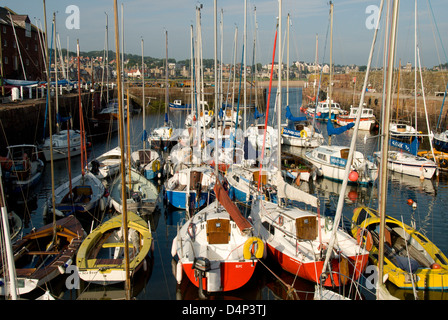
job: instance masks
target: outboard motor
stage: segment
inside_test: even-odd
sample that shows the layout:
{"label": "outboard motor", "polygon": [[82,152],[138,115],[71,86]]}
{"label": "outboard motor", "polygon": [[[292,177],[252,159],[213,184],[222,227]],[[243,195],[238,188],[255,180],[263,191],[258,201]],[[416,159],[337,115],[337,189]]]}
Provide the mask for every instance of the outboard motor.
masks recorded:
{"label": "outboard motor", "polygon": [[97,175],[99,174],[99,170],[100,164],[97,160],[93,160],[91,163],[92,168],[91,170],[92,174]]}
{"label": "outboard motor", "polygon": [[195,278],[198,279],[199,277],[199,297],[202,299],[206,299],[206,297],[203,291],[203,281],[202,281],[208,271],[211,270],[210,263],[209,259],[201,257],[199,257],[194,259],[192,268],[194,269]]}

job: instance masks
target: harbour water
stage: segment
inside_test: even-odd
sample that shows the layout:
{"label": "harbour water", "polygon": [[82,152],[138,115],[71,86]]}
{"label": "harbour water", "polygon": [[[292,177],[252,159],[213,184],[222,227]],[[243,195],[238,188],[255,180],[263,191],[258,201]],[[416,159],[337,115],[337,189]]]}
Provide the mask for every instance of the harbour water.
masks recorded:
{"label": "harbour water", "polygon": [[[415,227],[437,245],[443,253],[448,254],[448,211],[448,177],[441,174],[432,180],[425,180],[397,174],[389,174],[387,205],[387,214]],[[165,206],[163,201],[159,201],[159,205],[151,221],[153,226],[154,252],[146,271],[133,280],[133,297],[139,300],[166,300],[199,299],[198,290],[184,277],[182,283],[178,285],[172,271],[171,243],[177,232],[177,226],[185,218],[185,212],[173,210]],[[211,295],[209,299],[238,299],[261,300],[298,299],[302,300],[313,299],[315,285],[283,271],[271,261],[260,263],[254,277],[247,285],[240,289],[230,293]],[[72,285],[70,275],[65,275],[52,282],[46,288],[59,299],[65,300],[86,299],[92,300],[124,298],[123,284],[104,287],[80,282],[78,287]],[[44,224],[42,216],[42,208],[51,191],[51,176],[49,163],[47,163],[42,181],[27,197],[28,201],[23,212],[26,223],[25,233]],[[359,204],[376,208],[378,204],[378,186],[353,186],[349,185],[344,195],[344,205],[343,209],[344,225],[349,228],[353,211]],[[318,179],[312,186],[302,182],[301,188],[318,196],[320,201],[320,213],[325,216],[334,216],[342,184],[325,179]],[[370,156],[378,149],[378,138],[367,132],[360,131],[357,138],[357,149]],[[93,159],[108,150],[118,146],[118,133],[107,139],[93,141],[88,161]],[[141,146],[142,126],[143,121],[142,114],[131,116],[130,123],[131,145],[136,148]],[[54,166],[55,186],[68,180],[67,160],[56,161]],[[290,96],[290,107],[294,115],[300,115],[301,95],[300,89],[292,89]],[[162,125],[164,116],[163,112],[156,115],[149,115],[145,118],[147,131]],[[168,114],[176,127],[183,127],[186,111],[176,111]],[[332,145],[349,145],[353,129],[332,139]],[[430,294],[418,293],[422,299],[448,299],[447,293],[434,292]],[[70,160],[73,175],[79,174],[81,169],[79,156]],[[412,293],[392,290],[393,294],[402,299],[413,299]],[[253,123],[253,110],[247,110],[247,124]],[[325,124],[317,122],[318,126],[326,136]],[[414,207],[407,204],[407,199],[412,199],[418,205]],[[364,298],[373,299],[372,295],[366,292]],[[295,288],[295,295],[288,290],[289,286]],[[272,100],[271,111],[275,107]],[[284,111],[282,123],[285,123]]]}

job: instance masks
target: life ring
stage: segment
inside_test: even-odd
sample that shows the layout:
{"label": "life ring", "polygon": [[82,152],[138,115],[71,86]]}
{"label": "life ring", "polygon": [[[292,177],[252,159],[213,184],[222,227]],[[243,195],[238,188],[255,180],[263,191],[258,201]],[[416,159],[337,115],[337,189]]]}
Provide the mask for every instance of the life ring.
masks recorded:
{"label": "life ring", "polygon": [[446,158],[442,158],[439,160],[439,164],[441,168],[448,168],[448,160]]}
{"label": "life ring", "polygon": [[[358,228],[356,238],[358,245],[363,246],[364,246],[364,242],[365,240],[365,248],[368,252],[369,251],[372,249],[373,245],[373,239],[371,233],[366,229]],[[366,237],[364,240],[364,235]]]}
{"label": "life ring", "polygon": [[307,133],[306,130],[301,130],[300,133],[300,137],[302,138],[306,138],[307,137]]}
{"label": "life ring", "polygon": [[245,243],[243,249],[243,253],[244,259],[250,259],[254,256],[258,259],[262,258],[264,253],[264,245],[261,239],[257,237],[250,237]]}
{"label": "life ring", "polygon": [[160,162],[159,160],[155,160],[152,164],[152,168],[153,172],[156,172],[160,170]]}

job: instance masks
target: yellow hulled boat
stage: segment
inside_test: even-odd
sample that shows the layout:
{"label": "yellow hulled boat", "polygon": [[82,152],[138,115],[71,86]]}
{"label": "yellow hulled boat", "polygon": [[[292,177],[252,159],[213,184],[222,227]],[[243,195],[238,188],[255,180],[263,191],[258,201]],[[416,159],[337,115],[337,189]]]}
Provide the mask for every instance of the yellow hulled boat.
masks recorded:
{"label": "yellow hulled boat", "polygon": [[[124,250],[125,246],[123,236],[123,215],[119,214],[100,225],[88,235],[79,248],[76,261],[80,278],[86,281],[97,283],[104,285],[126,281],[125,267]],[[129,268],[131,276],[141,268],[146,266],[146,258],[153,249],[153,242],[149,224],[135,213],[128,211],[127,214],[128,233],[129,261]]]}
{"label": "yellow hulled boat", "polygon": [[[384,274],[388,274],[388,280],[400,289],[412,289],[414,285],[417,290],[448,290],[448,260],[436,245],[431,242],[426,236],[400,221],[387,215],[385,221],[385,231]],[[352,220],[352,234],[360,242],[362,241],[370,252],[370,258],[374,264],[378,263],[379,228],[380,222],[380,218],[378,212],[373,209],[361,206],[355,209]]]}

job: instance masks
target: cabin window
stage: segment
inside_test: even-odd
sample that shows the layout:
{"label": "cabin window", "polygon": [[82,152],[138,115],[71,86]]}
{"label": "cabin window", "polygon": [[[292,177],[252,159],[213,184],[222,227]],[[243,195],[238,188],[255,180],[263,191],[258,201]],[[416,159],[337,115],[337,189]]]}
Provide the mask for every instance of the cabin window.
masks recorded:
{"label": "cabin window", "polygon": [[325,154],[319,153],[317,154],[317,158],[323,160],[323,161],[327,161],[327,156]]}
{"label": "cabin window", "polygon": [[274,235],[275,231],[275,228],[270,225],[272,224],[269,224],[269,223],[265,221],[265,222],[262,223],[263,227],[267,230],[268,230],[271,235]]}

